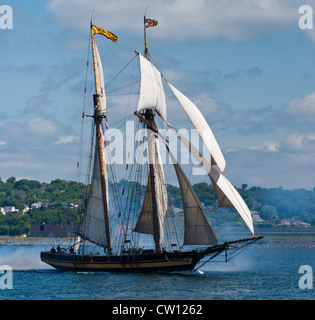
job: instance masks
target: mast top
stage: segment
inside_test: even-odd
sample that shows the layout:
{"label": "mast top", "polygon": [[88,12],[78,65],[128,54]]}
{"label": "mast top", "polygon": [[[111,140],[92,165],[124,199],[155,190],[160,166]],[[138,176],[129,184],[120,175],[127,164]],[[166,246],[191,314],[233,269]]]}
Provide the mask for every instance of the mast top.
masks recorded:
{"label": "mast top", "polygon": [[149,59],[148,47],[147,40],[147,34],[146,29],[150,27],[154,27],[157,26],[158,22],[156,19],[154,19],[146,18],[146,14],[144,17],[144,29],[145,47],[145,56],[148,61]]}

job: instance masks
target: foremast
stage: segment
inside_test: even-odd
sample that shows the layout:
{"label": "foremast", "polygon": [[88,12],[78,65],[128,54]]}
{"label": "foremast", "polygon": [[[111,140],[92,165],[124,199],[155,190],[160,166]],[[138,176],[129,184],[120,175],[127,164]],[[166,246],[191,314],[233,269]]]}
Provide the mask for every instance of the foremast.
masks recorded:
{"label": "foremast", "polygon": [[94,107],[94,115],[93,115],[95,123],[96,129],[96,145],[97,143],[100,171],[100,177],[102,193],[102,198],[104,214],[105,227],[106,241],[108,250],[111,251],[110,227],[109,226],[108,201],[107,196],[106,185],[105,170],[107,170],[104,165],[104,155],[103,150],[105,147],[102,140],[102,122],[105,115],[101,113],[100,102],[100,96],[97,75],[96,59],[95,46],[94,33],[92,27],[93,27],[91,23],[91,36],[92,46],[93,60],[94,76],[95,84]]}

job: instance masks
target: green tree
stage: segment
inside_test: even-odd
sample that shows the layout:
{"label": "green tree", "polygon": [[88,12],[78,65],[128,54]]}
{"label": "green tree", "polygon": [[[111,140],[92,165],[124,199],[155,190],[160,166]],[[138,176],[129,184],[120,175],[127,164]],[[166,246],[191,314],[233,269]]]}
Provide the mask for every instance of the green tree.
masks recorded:
{"label": "green tree", "polygon": [[261,208],[260,213],[260,217],[264,220],[271,221],[269,220],[277,219],[278,217],[278,213],[275,207],[270,205],[265,205]]}
{"label": "green tree", "polygon": [[36,189],[37,190],[41,188],[41,184],[39,181],[35,180],[32,180],[22,179],[20,180],[15,182],[14,185],[14,189],[19,190],[28,191]]}

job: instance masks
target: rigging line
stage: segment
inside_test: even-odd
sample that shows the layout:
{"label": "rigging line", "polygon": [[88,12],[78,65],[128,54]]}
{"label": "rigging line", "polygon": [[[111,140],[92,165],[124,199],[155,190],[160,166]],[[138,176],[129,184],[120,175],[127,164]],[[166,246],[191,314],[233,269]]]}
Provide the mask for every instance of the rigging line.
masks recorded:
{"label": "rigging line", "polygon": [[[103,41],[107,47],[116,58],[119,62],[121,65],[125,67],[125,65],[121,60],[117,54],[113,51],[112,47],[109,43],[105,38],[101,38],[101,41]],[[134,59],[133,57],[132,61]],[[128,63],[129,64],[131,61]],[[127,71],[129,72],[128,69]]]}
{"label": "rigging line", "polygon": [[115,94],[107,94],[107,97],[111,97],[126,96],[135,95],[139,95],[139,92],[135,92],[133,93],[129,93]]}
{"label": "rigging line", "polygon": [[127,239],[128,235],[128,229],[130,214],[130,210],[128,210],[129,203],[130,199],[129,195],[130,191],[130,183],[128,183],[129,180],[132,173],[132,170],[130,170],[128,178],[126,174],[126,177],[125,182],[123,186],[123,190],[127,190],[125,191],[123,197],[127,197],[126,198],[124,205],[124,213],[122,221],[123,221],[123,230],[121,234],[121,245],[124,246],[124,241]]}
{"label": "rigging line", "polygon": [[[113,81],[126,69],[129,65],[137,56],[136,54],[125,66],[121,61],[120,61],[122,65],[124,65],[124,68],[118,72],[116,76],[108,83],[106,84],[106,88],[108,88]],[[127,69],[128,73],[131,73],[128,71]],[[133,75],[131,74],[130,74],[131,76]]]}
{"label": "rigging line", "polygon": [[168,82],[167,79],[166,79],[158,66],[158,65],[152,57],[150,53],[149,54],[150,61],[154,66],[160,73],[162,78],[167,82]]}
{"label": "rigging line", "polygon": [[210,256],[209,259],[208,258],[205,262],[201,262],[201,261],[197,263],[201,263],[201,265],[200,265],[195,269],[193,270],[196,271],[202,267],[211,260],[215,258],[215,257],[219,255],[225,250],[227,249],[224,248],[219,251]]}
{"label": "rigging line", "polygon": [[[83,128],[84,120],[82,116],[81,125],[81,129],[80,140],[78,158],[77,169],[78,171],[77,182],[80,182],[81,178],[81,164],[82,158],[83,136]],[[82,219],[82,215],[84,211],[85,204],[88,194],[88,188],[89,174],[86,174],[85,181],[85,187],[81,195],[82,197],[80,202],[81,204],[80,208],[79,213],[81,216],[81,221]],[[87,87],[87,83],[89,68],[89,59],[91,48],[91,40],[89,37],[87,60],[86,69],[85,90],[83,102],[83,109],[82,114],[84,114],[84,112],[86,105]],[[90,172],[91,162],[91,151],[90,150],[90,154],[87,166],[88,170],[87,172]],[[91,143],[93,143],[94,139],[94,137],[93,124],[91,127]]]}
{"label": "rigging line", "polygon": [[256,241],[251,241],[253,242],[247,243],[244,245],[243,246],[230,249],[230,250],[234,250],[234,252],[231,252],[229,257],[227,253],[227,255],[226,262],[230,261],[234,258],[240,254],[245,250],[247,246],[252,245],[250,244]]}
{"label": "rigging line", "polygon": [[[109,161],[109,169],[111,176],[108,178],[111,178],[112,182],[110,187],[112,188],[113,194],[113,199],[115,204],[116,216],[121,212],[122,208],[122,201],[120,197],[119,198],[119,193],[117,185],[117,179],[115,169],[113,164],[112,161]],[[109,148],[107,148],[107,154],[109,157],[110,152]]]}
{"label": "rigging line", "polygon": [[126,117],[111,124],[109,125],[113,126],[121,122],[121,124],[115,129],[118,129],[122,127],[132,116],[133,118],[133,114],[132,114],[128,116],[126,116]]}
{"label": "rigging line", "polygon": [[85,188],[83,196],[81,209],[81,213],[83,213],[85,209],[84,207],[87,199],[88,197],[89,186],[90,180],[92,174],[91,170],[93,154],[94,136],[95,131],[94,129],[94,125],[92,122],[91,126],[91,130],[90,147],[89,157],[88,159],[85,182]]}
{"label": "rigging line", "polygon": [[140,80],[136,80],[133,82],[129,83],[122,86],[109,91],[109,93],[110,95],[117,91],[121,90],[121,89],[133,86],[135,84],[140,83]]}
{"label": "rigging line", "polygon": [[[80,140],[78,153],[77,172],[77,183],[80,182],[81,176],[81,172],[80,165],[82,157],[83,134],[83,116],[81,122],[80,136]],[[82,115],[84,112],[86,103],[87,89],[88,70],[89,68],[89,58],[91,46],[91,34],[89,34],[88,48],[87,57],[85,81],[84,89],[84,93],[82,111]]]}
{"label": "rigging line", "polygon": [[[170,216],[170,222],[171,220],[170,225],[171,223],[170,228],[172,232],[175,236],[175,242],[177,242],[177,246],[180,248],[178,236],[176,227],[172,214],[168,215]],[[170,147],[166,139],[165,138],[164,136],[161,140],[162,140],[166,147],[168,152],[170,152]],[[159,136],[160,138],[162,137],[160,136]],[[172,166],[173,168],[175,167],[173,166]],[[171,246],[170,247],[171,249]]]}
{"label": "rigging line", "polygon": [[[135,71],[136,63],[134,63],[133,66],[133,70],[131,78],[131,83],[134,83],[135,77]],[[131,95],[129,95],[126,107],[125,116],[127,115],[130,104],[130,101]],[[130,86],[129,91],[131,94],[132,87],[133,86]]]}

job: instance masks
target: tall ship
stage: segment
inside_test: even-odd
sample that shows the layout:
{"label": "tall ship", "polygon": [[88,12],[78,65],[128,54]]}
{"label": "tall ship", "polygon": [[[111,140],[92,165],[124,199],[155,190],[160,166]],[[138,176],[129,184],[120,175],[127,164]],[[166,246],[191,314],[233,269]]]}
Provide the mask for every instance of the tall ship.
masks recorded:
{"label": "tall ship", "polygon": [[[223,154],[204,116],[193,102],[171,84],[166,79],[150,60],[147,43],[147,28],[157,26],[157,20],[144,18],[145,54],[136,53],[135,58],[139,60],[140,72],[140,93],[138,103],[131,114],[144,135],[147,163],[134,164],[122,190],[117,187],[117,182],[110,179],[112,170],[106,137],[108,116],[102,63],[95,39],[95,35],[102,35],[116,43],[119,39],[112,33],[91,23],[91,41],[95,90],[93,97],[94,113],[88,117],[92,120],[92,132],[89,180],[87,184],[88,194],[85,201],[83,216],[72,246],[57,252],[53,250],[41,252],[41,260],[59,270],[68,271],[142,272],[162,272],[196,270],[209,261],[221,254],[227,259],[229,253],[239,250],[262,238],[255,230],[251,213],[246,204],[238,192],[223,174],[226,164]],[[220,243],[211,225],[201,202],[170,144],[168,139],[157,123],[161,123],[164,128],[168,127],[199,163],[206,176],[212,183],[217,199],[218,207],[232,208],[242,219],[249,230],[249,237],[221,242]],[[167,105],[163,82],[178,101],[182,112],[189,120],[198,133],[199,137],[211,157],[201,153],[188,137],[167,122]],[[164,144],[180,188],[183,207],[182,219],[178,219],[170,208],[162,160],[160,154],[162,144]],[[91,247],[99,249],[96,253],[91,251]]]}

